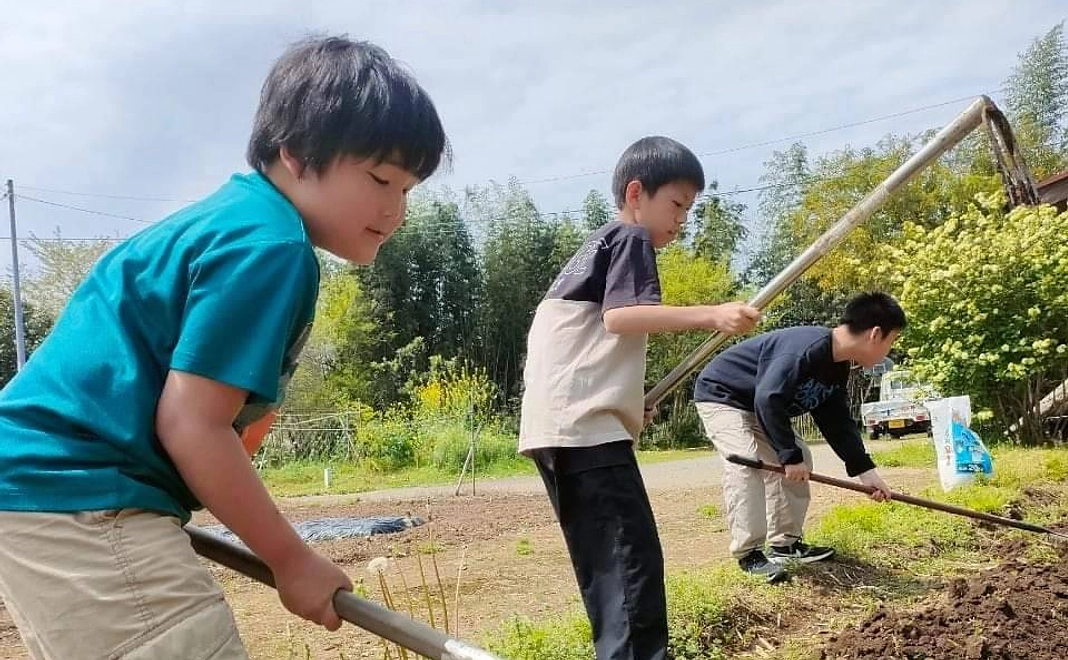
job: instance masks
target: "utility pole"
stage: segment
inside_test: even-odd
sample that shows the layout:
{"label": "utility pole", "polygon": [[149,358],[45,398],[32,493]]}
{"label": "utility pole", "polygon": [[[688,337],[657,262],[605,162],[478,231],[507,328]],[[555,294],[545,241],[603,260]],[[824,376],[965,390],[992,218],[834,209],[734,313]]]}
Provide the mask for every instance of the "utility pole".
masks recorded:
{"label": "utility pole", "polygon": [[18,252],[18,241],[16,223],[14,185],[12,180],[8,178],[6,195],[9,203],[10,225],[10,235],[12,255],[13,291],[13,304],[15,319],[15,326],[17,369],[21,370],[26,360],[26,353],[24,321],[20,285],[20,278]]}

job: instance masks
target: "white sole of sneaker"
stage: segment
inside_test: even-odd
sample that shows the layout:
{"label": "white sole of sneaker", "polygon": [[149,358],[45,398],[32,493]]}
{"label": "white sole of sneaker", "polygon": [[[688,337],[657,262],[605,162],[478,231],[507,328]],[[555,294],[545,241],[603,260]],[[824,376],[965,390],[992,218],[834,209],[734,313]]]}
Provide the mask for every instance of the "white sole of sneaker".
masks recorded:
{"label": "white sole of sneaker", "polygon": [[777,564],[782,565],[792,563],[808,564],[826,560],[835,556],[835,551],[804,557],[785,556],[777,555],[768,555],[768,561]]}

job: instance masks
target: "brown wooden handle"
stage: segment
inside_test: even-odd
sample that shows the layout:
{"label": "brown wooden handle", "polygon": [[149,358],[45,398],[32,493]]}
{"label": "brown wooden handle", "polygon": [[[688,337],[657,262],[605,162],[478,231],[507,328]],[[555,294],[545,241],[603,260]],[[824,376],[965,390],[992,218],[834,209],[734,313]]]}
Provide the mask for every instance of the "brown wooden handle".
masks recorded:
{"label": "brown wooden handle", "polygon": [[[333,604],[340,618],[424,656],[436,660],[500,660],[497,656],[448,636],[439,631],[409,617],[385,608],[348,591],[340,590],[334,596]],[[272,571],[260,558],[246,548],[215,534],[188,524],[185,529],[191,540],[193,549],[199,554],[271,587],[276,587]]]}
{"label": "brown wooden handle", "polygon": [[[1059,533],[1045,527],[1004,517],[928,500],[890,491],[890,496],[892,500],[1004,526],[1035,532],[1063,536]],[[862,484],[812,472],[809,477],[812,481],[867,494],[873,493],[876,489]],[[727,461],[748,467],[782,473],[786,472],[782,466],[764,463],[760,460],[731,454],[726,456]]]}

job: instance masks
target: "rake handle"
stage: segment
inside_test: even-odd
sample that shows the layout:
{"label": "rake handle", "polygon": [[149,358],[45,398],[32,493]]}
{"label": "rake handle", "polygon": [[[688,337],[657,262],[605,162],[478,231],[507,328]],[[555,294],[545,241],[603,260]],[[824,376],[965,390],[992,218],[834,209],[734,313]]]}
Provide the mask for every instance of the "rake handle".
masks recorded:
{"label": "rake handle", "polygon": [[[925,499],[890,491],[891,500],[996,524],[1028,531],[1048,534],[1059,536],[1063,535],[1048,528],[1034,524]],[[876,489],[862,484],[812,472],[808,478],[812,481],[867,494],[873,493]],[[785,473],[784,467],[766,463],[760,460],[731,454],[726,456],[726,461],[752,468],[781,473]]]}
{"label": "rake handle", "polygon": [[[409,617],[387,609],[347,591],[340,590],[334,595],[333,604],[340,618],[433,660],[500,660],[497,656],[444,634],[439,631]],[[256,555],[244,547],[192,525],[186,525],[185,530],[190,537],[193,548],[200,555],[247,576],[270,587],[276,587],[273,574],[268,566]]]}

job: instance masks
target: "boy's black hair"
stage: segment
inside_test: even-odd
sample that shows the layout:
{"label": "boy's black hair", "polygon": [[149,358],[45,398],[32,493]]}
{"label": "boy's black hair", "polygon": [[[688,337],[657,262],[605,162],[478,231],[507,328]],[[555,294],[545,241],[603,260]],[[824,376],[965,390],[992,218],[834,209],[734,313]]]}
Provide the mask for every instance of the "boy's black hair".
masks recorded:
{"label": "boy's black hair", "polygon": [[277,159],[283,146],[307,167],[319,173],[341,156],[389,161],[422,180],[427,179],[450,154],[448,141],[433,102],[412,76],[381,48],[368,42],[356,42],[344,37],[309,38],[293,45],[276,61],[263,85],[247,152],[247,160],[252,167],[262,172]]}
{"label": "boy's black hair", "polygon": [[896,330],[903,330],[907,324],[906,316],[901,306],[893,297],[886,293],[877,291],[859,294],[849,301],[840,320],[840,324],[847,326],[850,331],[855,334],[860,333],[875,327],[880,327],[885,335]]}
{"label": "boy's black hair", "polygon": [[651,136],[640,139],[625,150],[615,168],[612,185],[617,208],[622,209],[625,202],[626,188],[631,181],[639,181],[647,194],[653,196],[662,185],[680,181],[693,184],[699,192],[704,190],[705,182],[703,168],[694,153],[677,141],[663,136]]}

